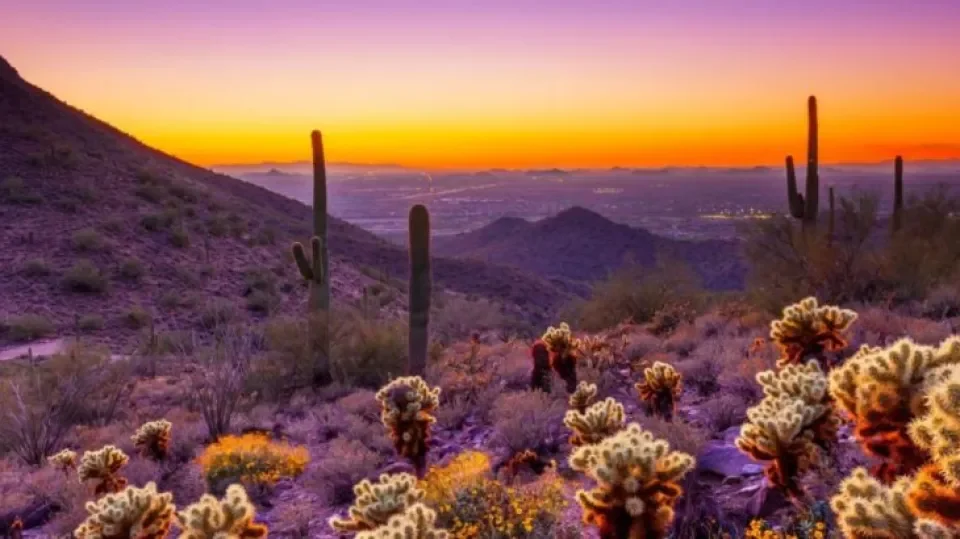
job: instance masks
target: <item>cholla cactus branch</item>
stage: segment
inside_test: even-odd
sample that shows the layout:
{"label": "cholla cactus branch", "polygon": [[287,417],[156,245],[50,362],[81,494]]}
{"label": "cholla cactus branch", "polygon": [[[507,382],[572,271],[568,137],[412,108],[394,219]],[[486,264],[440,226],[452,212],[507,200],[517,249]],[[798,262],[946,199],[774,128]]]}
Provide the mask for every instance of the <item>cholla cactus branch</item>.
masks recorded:
{"label": "cholla cactus branch", "polygon": [[120,469],[128,463],[128,456],[121,450],[112,445],[108,445],[96,451],[83,453],[78,470],[79,481],[98,480],[95,490],[95,495],[120,492],[127,484],[127,480],[119,474]]}
{"label": "cholla cactus branch", "polygon": [[106,495],[95,502],[87,502],[86,509],[90,516],[73,532],[76,539],[163,539],[167,537],[173,522],[176,508],[172,502],[173,496],[169,493],[158,493],[154,482],[150,482],[143,489],[131,486],[119,493]]}
{"label": "cholla cactus branch", "polygon": [[391,516],[386,524],[372,531],[365,531],[358,534],[355,539],[449,539],[450,535],[447,531],[435,528],[436,513],[421,503],[417,503],[409,507],[403,513]]}
{"label": "cholla cactus branch", "polygon": [[392,517],[403,514],[410,508],[424,499],[425,493],[417,487],[417,479],[409,474],[398,474],[394,475],[382,474],[376,483],[364,479],[354,486],[355,501],[348,511],[348,518],[332,517],[328,524],[335,530],[342,533],[372,531],[386,525]]}
{"label": "cholla cactus branch", "polygon": [[244,488],[237,483],[227,488],[225,497],[218,501],[214,496],[206,494],[196,503],[177,513],[178,524],[183,530],[180,539],[254,539],[267,537],[268,530],[266,526],[253,522],[256,514]]}
{"label": "cholla cactus branch", "polygon": [[65,473],[69,473],[77,468],[77,452],[67,449],[65,449],[51,456],[47,459],[53,466]]}
{"label": "cholla cactus branch", "polygon": [[576,410],[567,411],[563,423],[574,432],[570,439],[571,445],[576,446],[595,444],[610,436],[614,435],[623,428],[625,415],[623,406],[613,398],[608,398],[603,401],[593,404],[583,414]]}
{"label": "cholla cactus branch", "polygon": [[432,388],[420,377],[402,377],[394,380],[382,388],[375,396],[381,406],[381,421],[389,430],[395,449],[400,456],[409,459],[415,467],[418,477],[422,477],[426,469],[426,459],[429,446],[431,425],[437,420],[432,416],[439,404],[440,387]]}
{"label": "cholla cactus branch", "polygon": [[865,468],[857,468],[840,484],[837,494],[831,499],[830,504],[836,516],[837,523],[845,537],[868,537],[880,539],[901,539],[911,537],[917,521],[907,505],[906,494],[910,481],[906,478],[900,479],[891,486],[885,486],[871,476]]}
{"label": "cholla cactus branch", "polygon": [[564,322],[558,327],[549,327],[540,339],[546,346],[549,352],[550,364],[554,371],[565,381],[567,392],[571,393],[575,391],[577,383],[577,374],[576,369],[578,356],[577,351],[581,345],[579,340],[573,338],[569,325]]}
{"label": "cholla cactus branch", "polygon": [[662,418],[671,422],[674,413],[676,402],[682,391],[682,377],[671,365],[657,361],[651,367],[644,369],[644,380],[634,385],[640,399],[646,402],[648,413]]}
{"label": "cholla cactus branch", "polygon": [[582,414],[585,414],[587,408],[595,402],[598,390],[597,385],[586,382],[580,382],[573,394],[570,395],[568,402],[570,408]]}
{"label": "cholla cactus branch", "polygon": [[695,466],[695,460],[690,455],[670,450],[668,442],[656,439],[637,424],[632,423],[618,433],[594,445],[579,447],[568,460],[572,468],[585,474],[597,482],[597,486],[590,490],[578,491],[577,498],[584,511],[584,522],[597,526],[601,539],[630,538],[648,538],[661,539],[666,536],[674,517],[673,505],[682,492],[679,482]]}
{"label": "cholla cactus branch", "polygon": [[819,306],[816,297],[809,297],[785,308],[781,318],[771,323],[770,339],[780,348],[781,356],[777,363],[779,367],[802,362],[811,357],[816,358],[826,371],[829,364],[823,353],[841,350],[848,344],[843,335],[857,318],[857,312],[827,305]]}

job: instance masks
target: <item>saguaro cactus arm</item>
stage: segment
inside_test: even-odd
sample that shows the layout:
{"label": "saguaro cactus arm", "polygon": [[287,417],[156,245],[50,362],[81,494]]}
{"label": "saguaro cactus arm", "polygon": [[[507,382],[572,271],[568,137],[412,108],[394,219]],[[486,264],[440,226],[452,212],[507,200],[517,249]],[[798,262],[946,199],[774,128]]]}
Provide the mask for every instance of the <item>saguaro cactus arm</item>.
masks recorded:
{"label": "saguaro cactus arm", "polygon": [[786,159],[787,177],[787,187],[788,205],[791,216],[797,219],[803,219],[804,215],[804,201],[803,196],[798,191],[794,163],[793,157],[789,155]]}
{"label": "saguaro cactus arm", "polygon": [[894,232],[898,231],[902,224],[902,213],[904,204],[903,193],[903,159],[900,155],[895,158],[895,183],[894,202],[892,218],[892,226]]}

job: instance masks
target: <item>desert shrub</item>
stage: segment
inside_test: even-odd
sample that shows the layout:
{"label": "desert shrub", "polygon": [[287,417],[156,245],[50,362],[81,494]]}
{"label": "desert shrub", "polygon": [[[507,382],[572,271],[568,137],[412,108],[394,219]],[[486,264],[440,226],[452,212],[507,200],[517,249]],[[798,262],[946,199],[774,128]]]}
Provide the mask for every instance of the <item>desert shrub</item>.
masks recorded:
{"label": "desert shrub", "polygon": [[447,296],[442,299],[435,313],[431,314],[431,338],[437,342],[446,343],[461,340],[465,340],[474,332],[480,332],[502,328],[505,322],[505,318],[499,306],[491,301],[484,299],[480,299],[473,301],[461,296]]}
{"label": "desert shrub", "polygon": [[378,468],[382,465],[384,459],[380,454],[367,448],[362,442],[352,439],[334,438],[326,448],[326,452],[309,473],[306,482],[309,488],[318,493],[327,505],[341,505],[353,500],[353,485],[364,479],[374,479]]}
{"label": "desert shrub", "polygon": [[0,203],[17,204],[40,204],[43,200],[39,195],[30,192],[25,183],[20,177],[8,177],[0,182]]}
{"label": "desert shrub", "polygon": [[141,329],[150,325],[153,317],[146,309],[140,306],[132,306],[123,316],[123,324],[132,329]]}
{"label": "desert shrub", "polygon": [[41,258],[34,258],[25,262],[21,270],[24,275],[28,277],[41,277],[49,275],[51,273],[51,269],[47,261]]}
{"label": "desert shrub", "polygon": [[185,227],[180,226],[170,231],[169,240],[172,245],[177,248],[188,248],[191,243],[189,234]]}
{"label": "desert shrub", "polygon": [[168,189],[169,193],[173,196],[185,202],[194,203],[198,201],[199,196],[196,190],[189,186],[182,183],[171,182]]}
{"label": "desert shrub", "polygon": [[79,252],[94,252],[99,251],[104,248],[104,240],[97,230],[90,228],[86,228],[75,231],[71,238],[71,244],[74,249]]}
{"label": "desert shrub", "polygon": [[703,423],[714,432],[722,432],[731,427],[740,425],[745,421],[747,405],[743,397],[736,394],[723,394],[716,398],[708,401],[698,408],[703,417]]}
{"label": "desert shrub", "polygon": [[269,292],[260,290],[256,290],[248,294],[246,298],[247,309],[253,312],[266,314],[274,310],[279,304],[281,300],[278,296]]}
{"label": "desert shrub", "polygon": [[695,328],[691,325],[684,325],[674,331],[664,342],[663,347],[664,351],[676,354],[681,357],[687,357],[693,352],[700,343],[700,339]]}
{"label": "desert shrub", "polygon": [[628,264],[613,273],[609,279],[596,285],[591,298],[577,307],[576,326],[587,331],[597,331],[614,326],[622,322],[643,323],[651,321],[657,313],[674,305],[689,305],[692,310],[702,303],[703,299],[698,277],[690,268],[675,262],[661,261],[656,268],[648,268],[634,264]]}
{"label": "desert shrub", "polygon": [[54,324],[47,318],[41,315],[35,314],[25,314],[5,320],[1,327],[6,327],[5,333],[8,338],[14,341],[32,341],[49,335],[54,332],[55,328]]}
{"label": "desert shrub", "polygon": [[226,489],[228,485],[239,482],[247,486],[271,486],[282,478],[294,478],[302,474],[311,458],[306,448],[272,440],[263,434],[249,433],[241,436],[226,435],[206,448],[196,460],[203,471],[211,491],[219,493]]}
{"label": "desert shrub", "polygon": [[649,432],[657,439],[667,441],[671,449],[692,455],[698,455],[708,439],[707,433],[702,429],[688,422],[675,420],[670,422],[656,416],[640,417],[638,422],[644,430]]}
{"label": "desert shrub", "polygon": [[215,237],[224,237],[229,234],[230,230],[228,221],[221,215],[216,215],[207,221],[206,226],[208,233]]}
{"label": "desert shrub", "polygon": [[229,330],[220,335],[213,345],[193,352],[183,351],[185,362],[190,362],[192,356],[199,359],[200,366],[191,376],[191,390],[190,395],[192,402],[200,411],[206,424],[211,438],[216,439],[229,432],[233,419],[243,403],[250,373],[253,348],[250,335],[241,333],[237,330]]}
{"label": "desert shrub", "polygon": [[155,232],[168,229],[172,226],[175,220],[176,214],[166,211],[158,213],[150,213],[141,217],[140,224],[144,229],[151,232]]}
{"label": "desert shrub", "polygon": [[562,480],[553,472],[549,472],[535,482],[516,487],[509,487],[491,477],[489,459],[484,453],[470,451],[457,455],[447,466],[431,468],[420,484],[425,494],[424,502],[437,510],[437,525],[448,530],[453,538],[485,537],[493,539],[557,537],[556,532],[567,504]]}
{"label": "desert shrub", "polygon": [[224,298],[212,298],[203,308],[200,315],[200,324],[205,329],[211,330],[225,325],[232,321],[236,318],[237,313],[235,305],[230,301]]}
{"label": "desert shrub", "polygon": [[120,263],[119,270],[119,275],[122,279],[133,282],[137,282],[141,279],[145,272],[143,264],[138,258],[127,258]]}
{"label": "desert shrub", "polygon": [[566,435],[566,429],[563,424],[563,418],[566,411],[566,399],[553,396],[540,391],[526,391],[520,392],[504,393],[495,403],[491,414],[494,425],[494,432],[497,444],[507,449],[511,455],[530,449],[542,454],[555,450]]}
{"label": "desert shrub", "polygon": [[891,239],[888,224],[877,217],[877,197],[864,195],[851,199],[841,198],[836,218],[836,229],[833,238],[826,238],[826,224],[822,222],[816,232],[802,231],[800,224],[785,216],[755,222],[743,230],[745,255],[750,267],[748,286],[751,296],[758,305],[774,313],[799,298],[813,295],[828,303],[874,302],[892,299],[897,301],[920,300],[931,290],[954,275],[960,265],[960,253],[942,246],[960,243],[960,222],[951,216],[960,204],[960,200],[942,191],[935,191],[920,198],[911,199],[904,209],[902,229]]}
{"label": "desert shrub", "polygon": [[[927,295],[923,302],[922,309],[922,315],[936,319],[941,319],[960,316],[960,285],[952,284],[944,284],[932,289]],[[955,282],[960,282],[960,273],[954,281]]]}
{"label": "desert shrub", "polygon": [[695,357],[677,363],[676,367],[682,375],[684,384],[689,387],[697,391],[697,393],[703,396],[709,396],[719,390],[720,386],[718,382],[720,375],[723,371],[722,365],[718,363],[716,359],[704,357]]}
{"label": "desert shrub", "polygon": [[104,320],[102,316],[97,314],[88,314],[79,318],[77,322],[78,329],[85,332],[90,332],[99,330],[104,327]]}
{"label": "desert shrub", "polygon": [[340,383],[357,387],[378,388],[391,379],[406,372],[407,364],[407,329],[405,324],[396,321],[384,320],[370,320],[354,317],[349,326],[332,344],[331,374],[334,380]]}
{"label": "desert shrub", "polygon": [[12,452],[27,464],[38,466],[60,446],[64,437],[73,426],[85,423],[105,424],[114,420],[124,397],[129,394],[129,367],[122,362],[111,362],[109,351],[96,348],[78,346],[38,364],[31,365],[16,371],[0,382],[6,388],[0,395],[0,410],[6,411],[0,425],[0,450]]}
{"label": "desert shrub", "polygon": [[149,202],[158,204],[164,202],[166,199],[166,192],[161,186],[148,184],[146,185],[140,185],[135,188],[135,195]]}
{"label": "desert shrub", "polygon": [[98,294],[106,292],[108,285],[107,279],[96,265],[92,262],[85,259],[81,259],[74,264],[63,276],[63,284],[66,289],[73,292],[91,294]]}

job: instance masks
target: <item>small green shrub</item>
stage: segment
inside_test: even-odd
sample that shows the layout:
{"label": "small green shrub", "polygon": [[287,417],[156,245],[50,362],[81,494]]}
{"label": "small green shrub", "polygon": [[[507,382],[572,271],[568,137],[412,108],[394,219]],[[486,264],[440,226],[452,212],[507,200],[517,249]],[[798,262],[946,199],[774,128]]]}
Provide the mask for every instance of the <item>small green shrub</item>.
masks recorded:
{"label": "small green shrub", "polygon": [[331,339],[333,349],[332,353],[331,373],[334,380],[340,383],[357,387],[378,388],[390,380],[406,372],[408,351],[407,346],[407,331],[406,324],[393,321],[364,319],[353,315],[348,326],[338,330],[343,333]]}
{"label": "small green shrub", "polygon": [[140,222],[141,226],[148,231],[155,232],[165,230],[170,228],[174,222],[176,217],[176,213],[168,211],[165,211],[160,213],[152,213],[142,216]]}
{"label": "small green shrub", "polygon": [[39,195],[29,192],[24,181],[18,177],[8,177],[0,182],[0,203],[17,204],[27,205],[30,204],[40,204],[43,200]]}
{"label": "small green shrub", "polygon": [[91,260],[81,259],[72,266],[63,277],[63,284],[66,289],[73,292],[91,294],[100,294],[106,292],[108,285],[108,281],[101,271]]}
{"label": "small green shrub", "polygon": [[78,329],[84,332],[92,332],[97,331],[103,328],[105,324],[102,316],[98,314],[89,314],[80,317],[77,321]]}
{"label": "small green shrub", "polygon": [[208,233],[215,237],[224,237],[228,235],[230,230],[228,221],[221,215],[216,215],[207,221],[206,225]]}
{"label": "small green shrub", "polygon": [[187,231],[184,227],[179,227],[171,231],[170,236],[170,242],[174,247],[181,248],[188,248],[190,245],[190,237]]}
{"label": "small green shrub", "polygon": [[119,276],[125,280],[133,282],[139,282],[142,278],[145,272],[143,264],[138,258],[130,257],[121,262],[119,269]]}
{"label": "small green shrub", "polygon": [[53,333],[55,329],[53,323],[45,317],[37,314],[26,314],[10,318],[5,321],[6,331],[8,338],[18,342],[35,340],[49,335]]}
{"label": "small green shrub", "polygon": [[125,326],[131,329],[141,329],[148,326],[152,320],[152,316],[147,310],[140,306],[134,306],[123,315],[123,322]]}
{"label": "small green shrub", "polygon": [[279,304],[280,300],[276,295],[266,291],[260,290],[255,290],[248,294],[246,298],[248,311],[267,314],[271,312]]}
{"label": "small green shrub", "polygon": [[49,275],[51,273],[51,269],[46,261],[41,258],[29,259],[23,266],[22,273],[28,277],[41,277]]}
{"label": "small green shrub", "polygon": [[159,204],[166,200],[167,193],[160,185],[141,185],[135,188],[135,195],[142,199],[152,203]]}
{"label": "small green shrub", "polygon": [[76,231],[72,236],[71,243],[74,249],[79,252],[94,252],[99,251],[103,248],[105,244],[103,239],[99,232],[91,228],[87,228]]}
{"label": "small green shrub", "polygon": [[173,196],[185,202],[194,203],[198,201],[199,197],[198,193],[192,188],[182,183],[172,183],[169,187],[169,193]]}

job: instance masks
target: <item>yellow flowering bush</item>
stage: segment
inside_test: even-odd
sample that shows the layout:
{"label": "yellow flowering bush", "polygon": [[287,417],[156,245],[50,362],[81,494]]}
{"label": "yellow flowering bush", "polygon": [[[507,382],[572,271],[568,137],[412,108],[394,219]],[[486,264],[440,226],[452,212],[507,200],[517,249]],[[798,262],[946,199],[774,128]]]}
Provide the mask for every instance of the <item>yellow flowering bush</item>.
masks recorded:
{"label": "yellow flowering bush", "polygon": [[559,515],[566,506],[563,481],[553,472],[547,472],[538,482],[516,487],[507,486],[492,477],[489,457],[482,452],[468,451],[457,456],[446,466],[431,468],[421,481],[420,487],[425,493],[424,502],[437,511],[437,525],[448,530],[452,539],[498,539],[544,537],[552,537],[554,527],[558,525]]}
{"label": "yellow flowering bush", "polygon": [[310,459],[309,453],[305,447],[272,440],[262,433],[250,433],[239,436],[225,436],[215,443],[207,447],[197,460],[211,489],[228,484],[239,482],[245,485],[266,486],[272,485],[281,478],[299,476],[305,469]]}

